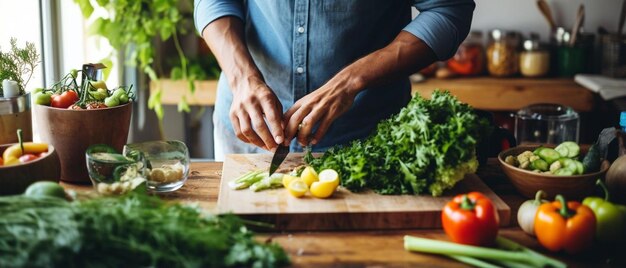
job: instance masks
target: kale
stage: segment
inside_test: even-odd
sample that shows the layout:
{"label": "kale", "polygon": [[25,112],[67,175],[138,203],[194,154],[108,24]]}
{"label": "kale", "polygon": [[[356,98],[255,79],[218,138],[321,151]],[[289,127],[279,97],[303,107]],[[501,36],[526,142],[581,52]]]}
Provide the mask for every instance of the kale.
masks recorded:
{"label": "kale", "polygon": [[309,152],[304,161],[318,170],[333,168],[341,175],[341,184],[351,191],[356,192],[371,189],[380,194],[421,194],[428,192],[434,196],[440,196],[444,190],[451,188],[468,173],[474,173],[479,165],[476,156],[476,147],[481,137],[485,137],[491,130],[487,121],[478,117],[470,106],[459,101],[448,92],[435,90],[430,100],[417,95],[397,114],[379,123],[375,131],[366,140],[356,140],[346,146],[336,146],[328,150],[320,158],[314,158]]}

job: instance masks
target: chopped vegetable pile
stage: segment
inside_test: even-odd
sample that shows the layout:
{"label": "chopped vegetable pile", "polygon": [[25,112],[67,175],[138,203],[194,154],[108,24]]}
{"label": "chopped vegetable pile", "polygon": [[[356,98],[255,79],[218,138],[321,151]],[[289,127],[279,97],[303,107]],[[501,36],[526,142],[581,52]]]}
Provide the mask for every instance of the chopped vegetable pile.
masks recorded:
{"label": "chopped vegetable pile", "polygon": [[339,172],[342,185],[352,191],[361,191],[368,188],[382,194],[422,194],[429,191],[433,196],[440,196],[444,190],[451,188],[467,174],[475,172],[478,166],[478,162],[475,153],[479,138],[489,133],[487,121],[478,117],[469,106],[460,102],[448,92],[436,90],[429,101],[417,95],[396,115],[379,123],[375,132],[365,140],[352,142],[349,146],[332,148],[319,158],[314,158],[309,153],[305,160],[317,170],[334,169]]}
{"label": "chopped vegetable pile", "polygon": [[283,250],[276,244],[262,244],[255,241],[240,219],[232,215],[212,216],[203,215],[195,208],[178,204],[165,203],[157,198],[138,194],[133,194],[117,198],[100,198],[91,200],[70,202],[60,198],[52,197],[10,196],[0,198],[0,267],[211,267],[272,267],[287,264],[288,260]]}

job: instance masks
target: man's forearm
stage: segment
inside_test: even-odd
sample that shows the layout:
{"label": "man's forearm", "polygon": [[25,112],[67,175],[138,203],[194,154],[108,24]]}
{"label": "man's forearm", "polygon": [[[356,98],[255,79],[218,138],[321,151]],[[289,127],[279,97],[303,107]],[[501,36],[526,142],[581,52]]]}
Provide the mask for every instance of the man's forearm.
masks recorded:
{"label": "man's forearm", "polygon": [[226,76],[233,91],[240,88],[239,83],[250,83],[250,80],[262,80],[262,76],[254,63],[245,43],[243,22],[238,17],[227,16],[218,19],[209,24],[202,32],[203,38],[208,45]]}
{"label": "man's forearm", "polygon": [[348,89],[355,94],[367,87],[383,84],[408,75],[412,74],[436,61],[436,56],[430,47],[418,38],[409,33],[402,31],[389,45],[370,54],[356,61],[345,68],[336,75],[332,80],[336,79],[345,81],[349,84]]}

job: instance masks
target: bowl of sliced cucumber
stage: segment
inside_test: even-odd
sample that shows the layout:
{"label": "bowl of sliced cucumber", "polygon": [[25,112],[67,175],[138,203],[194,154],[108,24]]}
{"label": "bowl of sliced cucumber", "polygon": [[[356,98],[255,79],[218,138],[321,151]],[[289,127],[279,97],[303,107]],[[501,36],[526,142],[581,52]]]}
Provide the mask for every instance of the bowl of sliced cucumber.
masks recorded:
{"label": "bowl of sliced cucumber", "polygon": [[566,141],[556,146],[550,145],[522,145],[501,152],[498,157],[504,172],[518,192],[529,198],[533,198],[538,190],[543,190],[548,194],[548,198],[553,198],[556,194],[561,194],[571,199],[581,199],[594,192],[596,179],[603,179],[609,167],[609,162],[602,159],[600,154],[593,149],[582,148],[574,142]]}

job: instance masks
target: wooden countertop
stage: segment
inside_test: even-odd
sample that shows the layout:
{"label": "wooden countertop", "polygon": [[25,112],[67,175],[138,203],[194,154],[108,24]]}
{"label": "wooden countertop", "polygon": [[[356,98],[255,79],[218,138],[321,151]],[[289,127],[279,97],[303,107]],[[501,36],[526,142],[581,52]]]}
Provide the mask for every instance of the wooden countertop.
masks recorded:
{"label": "wooden countertop", "polygon": [[[475,108],[492,111],[515,111],[530,104],[541,103],[556,103],[569,106],[580,112],[587,112],[592,111],[597,100],[594,93],[575,83],[573,79],[561,78],[546,78],[542,79],[518,78],[471,77],[473,78],[429,79],[412,84],[412,92],[428,97],[436,89],[444,89],[448,90],[462,101],[471,105]],[[189,91],[187,81],[162,79],[158,81],[151,81],[150,89],[153,94],[160,86],[163,90],[162,95],[162,104],[176,105],[184,95],[189,105],[204,105],[211,106],[215,105],[217,81],[211,80],[195,81],[196,90],[193,95]]]}
{"label": "wooden countertop", "polygon": [[[272,240],[282,245],[290,256],[294,266],[301,267],[363,267],[367,266],[394,267],[413,267],[417,266],[434,267],[464,267],[461,263],[440,256],[408,252],[403,249],[403,235],[410,235],[443,240],[448,240],[442,229],[427,229],[425,230],[415,230],[332,232],[302,232],[268,233],[259,234],[258,238],[263,241]],[[166,199],[198,204],[202,208],[210,212],[215,211],[219,190],[222,168],[222,163],[216,162],[193,162],[191,166],[191,174],[187,182],[182,188],[175,192],[161,195]],[[512,217],[512,227],[500,228],[500,234],[528,247],[566,262],[572,267],[599,267],[626,266],[626,257],[617,253],[618,248],[606,249],[595,248],[592,252],[575,256],[569,256],[562,254],[550,254],[543,250],[535,239],[525,234],[517,227],[516,218]],[[515,191],[501,171],[496,159],[490,159],[487,164],[480,168],[478,174],[488,186],[492,189],[511,207],[512,215],[516,215],[518,207],[525,199]],[[90,191],[92,186],[61,183],[65,188],[81,191]]]}

